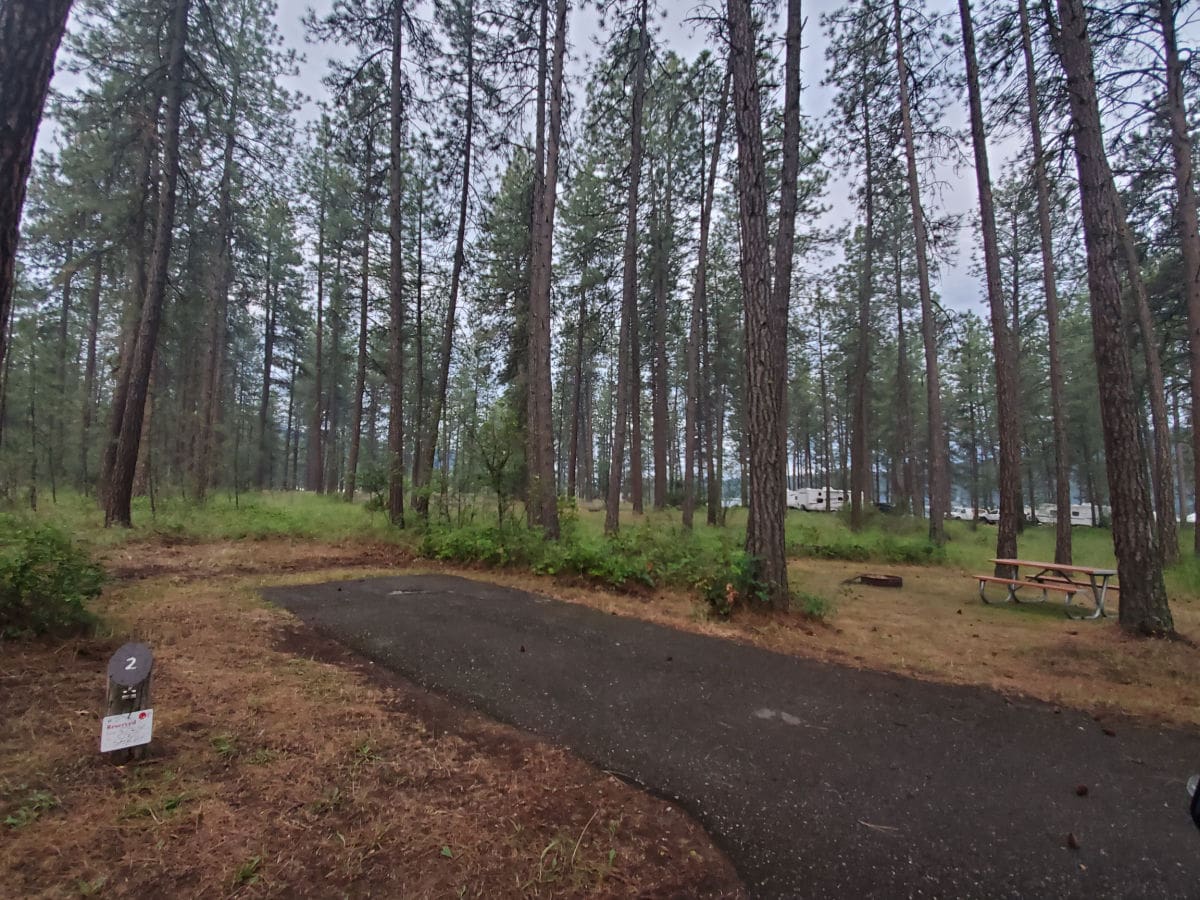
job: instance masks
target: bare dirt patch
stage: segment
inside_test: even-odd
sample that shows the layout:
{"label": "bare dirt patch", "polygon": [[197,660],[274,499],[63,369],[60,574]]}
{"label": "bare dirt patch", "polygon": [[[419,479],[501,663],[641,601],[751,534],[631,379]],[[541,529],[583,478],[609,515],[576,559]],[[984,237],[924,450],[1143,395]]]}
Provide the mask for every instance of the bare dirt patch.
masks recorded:
{"label": "bare dirt patch", "polygon": [[[394,897],[741,896],[737,875],[696,824],[679,810],[526,735],[460,709],[374,667],[259,601],[255,592],[261,581],[246,571],[306,572],[323,565],[382,565],[376,550],[272,541],[242,545],[120,548],[135,579],[108,590],[100,610],[116,627],[113,636],[60,645],[5,645],[0,696],[0,796],[0,880],[7,893],[23,896],[326,896],[347,894]],[[154,693],[156,737],[150,758],[118,769],[96,752],[106,658],[127,635],[148,641],[157,653]],[[157,577],[136,578],[132,566],[157,566]]]}

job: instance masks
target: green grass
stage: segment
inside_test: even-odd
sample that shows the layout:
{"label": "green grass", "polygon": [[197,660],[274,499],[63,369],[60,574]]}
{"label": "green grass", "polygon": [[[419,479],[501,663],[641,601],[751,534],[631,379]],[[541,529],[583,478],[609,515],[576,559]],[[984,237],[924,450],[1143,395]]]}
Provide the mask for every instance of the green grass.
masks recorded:
{"label": "green grass", "polygon": [[[92,498],[61,492],[57,503],[45,502],[34,518],[62,527],[94,546],[101,547],[143,537],[207,542],[288,538],[305,540],[390,542],[408,544],[434,558],[527,568],[546,574],[572,574],[615,587],[667,585],[692,588],[714,578],[744,541],[746,509],[728,509],[725,528],[704,525],[703,510],[697,512],[697,526],[691,534],[681,529],[678,509],[636,516],[623,507],[621,533],[613,540],[603,536],[604,511],[577,510],[565,515],[565,541],[551,546],[516,523],[498,531],[490,503],[483,498],[452,526],[439,522],[427,532],[393,528],[384,513],[337,497],[298,492],[271,492],[240,495],[214,494],[203,507],[179,497],[159,497],[152,511],[146,497],[134,501],[134,529],[103,528],[102,512]],[[959,570],[986,571],[995,552],[996,527],[948,521],[946,545],[938,549],[928,540],[926,520],[873,514],[864,532],[851,532],[845,515],[794,511],[786,515],[788,557],[842,560],[883,565],[945,565]],[[1116,564],[1109,530],[1081,527],[1073,529],[1074,559],[1079,564],[1107,566]],[[1166,573],[1171,595],[1200,596],[1200,563],[1185,552],[1185,560]],[[1052,559],[1056,530],[1051,526],[1027,527],[1017,542],[1022,558]],[[1190,549],[1193,529],[1181,528],[1181,544]],[[511,524],[524,519],[519,508],[510,515]]]}
{"label": "green grass", "polygon": [[412,536],[391,526],[384,512],[369,510],[363,502],[347,503],[339,497],[298,492],[266,492],[242,495],[237,498],[223,493],[212,496],[204,506],[179,497],[158,498],[152,511],[148,498],[136,498],[133,508],[133,529],[103,528],[103,514],[94,499],[77,494],[60,494],[57,503],[43,502],[35,518],[59,525],[102,547],[132,539],[162,537],[196,541],[249,540],[283,537],[332,541],[359,539],[386,542],[412,541]]}

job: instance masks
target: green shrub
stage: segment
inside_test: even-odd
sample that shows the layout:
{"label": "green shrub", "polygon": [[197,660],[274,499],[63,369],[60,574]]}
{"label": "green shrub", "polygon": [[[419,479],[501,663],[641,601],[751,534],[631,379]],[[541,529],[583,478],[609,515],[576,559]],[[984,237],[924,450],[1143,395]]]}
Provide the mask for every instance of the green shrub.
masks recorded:
{"label": "green shrub", "polygon": [[828,618],[833,613],[833,603],[822,596],[807,592],[799,591],[792,594],[792,607],[810,618],[821,620]]}
{"label": "green shrub", "polygon": [[759,560],[740,550],[732,550],[722,562],[721,569],[707,580],[704,592],[705,599],[718,615],[729,616],[739,604],[743,605],[766,604],[769,600],[769,594],[759,576],[760,568]]}
{"label": "green shrub", "polygon": [[94,616],[86,609],[86,602],[99,594],[103,581],[103,572],[91,559],[88,553],[74,543],[66,533],[50,525],[31,525],[13,518],[0,518],[0,639],[42,635],[67,636],[85,631],[95,624]]}

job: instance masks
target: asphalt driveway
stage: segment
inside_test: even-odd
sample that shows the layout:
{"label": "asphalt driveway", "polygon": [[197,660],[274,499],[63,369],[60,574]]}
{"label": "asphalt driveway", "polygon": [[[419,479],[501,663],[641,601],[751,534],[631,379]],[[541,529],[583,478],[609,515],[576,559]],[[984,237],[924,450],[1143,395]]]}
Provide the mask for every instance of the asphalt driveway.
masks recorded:
{"label": "asphalt driveway", "polygon": [[433,690],[571,749],[595,764],[679,802],[703,824],[730,856],[755,897],[1200,897],[1200,838],[1187,815],[1184,780],[1200,767],[1200,735],[1108,720],[974,688],[940,685],[786,656],[457,577],[408,576],[268,589],[266,596],[359,652]]}

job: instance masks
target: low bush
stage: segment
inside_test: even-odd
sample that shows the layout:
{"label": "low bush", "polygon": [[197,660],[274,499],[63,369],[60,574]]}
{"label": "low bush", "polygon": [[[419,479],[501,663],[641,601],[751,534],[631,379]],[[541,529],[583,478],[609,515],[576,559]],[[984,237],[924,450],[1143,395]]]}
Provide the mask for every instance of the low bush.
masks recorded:
{"label": "low bush", "polygon": [[86,551],[72,541],[66,533],[53,526],[31,524],[12,518],[0,518],[0,639],[44,635],[67,636],[84,632],[94,625],[95,619],[85,605],[100,593],[103,581],[103,572]]}
{"label": "low bush", "polygon": [[[713,584],[725,584],[741,563],[741,552],[733,547],[728,536],[690,532],[679,527],[648,524],[626,528],[614,536],[595,535],[582,528],[569,510],[562,518],[560,540],[547,541],[540,531],[518,523],[470,523],[455,527],[442,523],[430,524],[424,535],[420,552],[428,558],[501,567],[527,568],[539,574],[573,577],[618,590],[664,587],[678,587],[697,591],[706,597]],[[750,590],[747,578],[736,576],[740,590]]]}

